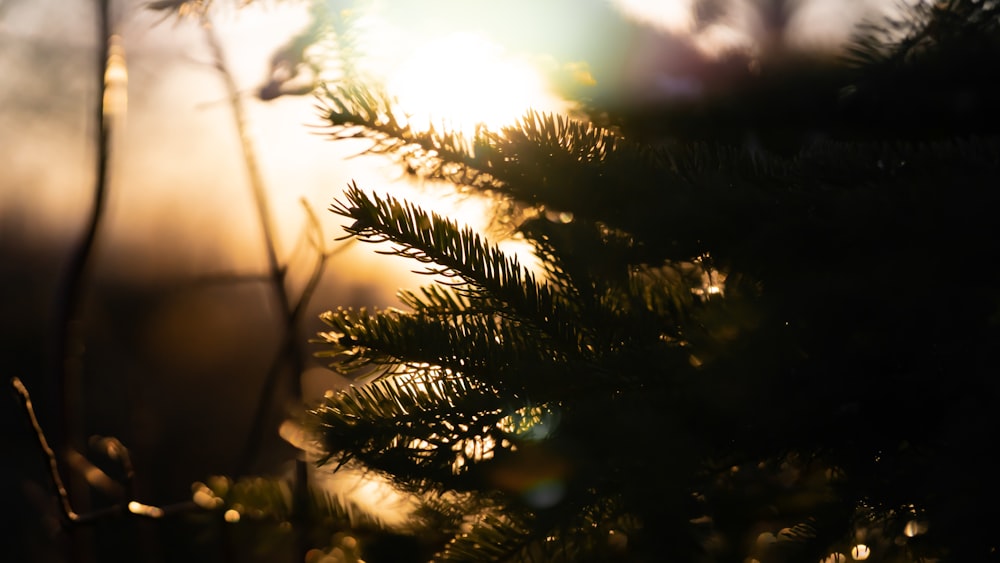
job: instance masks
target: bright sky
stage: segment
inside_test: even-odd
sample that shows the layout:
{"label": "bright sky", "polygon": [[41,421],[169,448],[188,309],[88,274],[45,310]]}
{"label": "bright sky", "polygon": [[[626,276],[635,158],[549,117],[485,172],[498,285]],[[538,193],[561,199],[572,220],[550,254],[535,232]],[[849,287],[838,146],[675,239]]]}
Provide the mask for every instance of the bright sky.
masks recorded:
{"label": "bright sky", "polygon": [[[726,26],[717,25],[695,32],[690,0],[511,0],[502,3],[459,0],[368,0],[374,11],[367,39],[404,111],[435,125],[445,122],[468,131],[479,121],[493,127],[513,120],[529,107],[546,110],[560,108],[540,76],[554,65],[575,63],[574,54],[597,58],[629,55],[628,27],[614,21],[614,9],[654,28],[693,35],[696,44],[710,52],[722,42],[747,42],[757,26],[739,0],[725,0],[732,8]],[[116,11],[127,67],[128,119],[117,134],[112,213],[116,241],[140,253],[157,239],[127,233],[196,232],[202,241],[206,229],[223,229],[208,246],[191,244],[207,263],[217,258],[211,247],[225,248],[240,241],[256,240],[254,221],[246,221],[246,192],[226,101],[199,30],[190,22],[171,23],[144,10],[145,0],[121,0]],[[93,10],[88,0],[22,0],[2,4],[0,65],[8,75],[0,84],[0,162],[6,170],[0,186],[0,209],[4,230],[45,237],[78,232],[86,205],[91,167],[89,119],[92,90]],[[304,97],[261,102],[252,95],[265,79],[270,54],[306,23],[305,3],[262,3],[260,7],[222,10],[215,20],[237,82],[245,93],[253,133],[282,226],[281,240],[291,247],[303,218],[299,197],[306,197],[319,211],[349,178],[373,176],[371,165],[345,164],[338,159],[346,149],[320,140],[304,125],[317,122],[310,98]],[[792,40],[841,40],[867,5],[892,0],[803,0],[789,33]],[[385,185],[390,174],[383,169],[373,174]]]}
{"label": "bright sky", "polygon": [[[669,52],[653,54],[642,51],[669,51],[671,44],[648,34],[638,39],[637,25],[686,38],[693,47],[710,57],[730,48],[753,50],[767,27],[747,0],[717,0],[722,8],[716,21],[699,27],[694,6],[701,0],[549,0],[544,3],[530,0],[511,0],[501,3],[454,0],[426,0],[420,4],[395,0],[370,0],[365,24],[371,38],[362,45],[373,57],[379,70],[388,78],[391,92],[399,96],[404,110],[421,122],[444,123],[468,132],[480,121],[494,127],[519,117],[526,109],[559,110],[562,106],[548,89],[542,75],[556,67],[567,68],[585,58],[599,64],[623,67],[631,74],[655,74],[659,68],[643,68],[643,61],[663,61]],[[875,6],[892,0],[800,0],[784,37],[793,46],[827,48],[844,42],[854,24]],[[684,81],[684,77],[670,77],[665,83]]]}
{"label": "bright sky", "polygon": [[479,33],[455,32],[430,39],[407,56],[389,76],[388,90],[400,99],[402,113],[414,116],[411,120],[417,128],[426,129],[428,125],[459,130],[471,136],[479,122],[493,129],[512,123],[529,108],[551,111],[560,110],[559,100],[548,90],[541,75],[531,62],[517,57]]}

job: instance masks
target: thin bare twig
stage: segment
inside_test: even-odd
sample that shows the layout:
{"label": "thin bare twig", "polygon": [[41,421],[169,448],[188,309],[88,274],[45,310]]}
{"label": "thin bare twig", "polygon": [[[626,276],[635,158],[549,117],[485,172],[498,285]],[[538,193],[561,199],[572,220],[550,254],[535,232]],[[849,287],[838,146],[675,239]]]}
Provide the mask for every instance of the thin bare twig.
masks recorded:
{"label": "thin bare twig", "polygon": [[317,232],[312,240],[317,247],[319,255],[304,289],[298,300],[293,303],[285,285],[286,267],[278,260],[272,217],[267,193],[247,124],[246,113],[239,89],[225,59],[222,45],[207,14],[203,14],[201,20],[207,43],[215,60],[214,65],[222,77],[240,141],[251,190],[261,226],[268,261],[270,280],[285,327],[285,335],[278,353],[267,371],[252,421],[247,444],[241,457],[239,474],[243,472],[252,464],[258,453],[260,436],[282,369],[288,367],[293,373],[293,391],[296,396],[300,396],[298,376],[301,371],[301,347],[296,330],[310,298],[321,280],[327,259],[343,250],[345,244],[330,252],[322,244],[322,234],[317,216],[304,201],[310,228]]}
{"label": "thin bare twig", "polygon": [[69,403],[68,388],[77,375],[80,351],[79,336],[74,329],[79,317],[84,285],[89,264],[106,204],[109,180],[108,170],[112,124],[105,111],[105,99],[108,87],[106,79],[110,57],[111,23],[109,0],[99,0],[98,43],[99,47],[98,90],[95,105],[95,146],[96,153],[92,205],[86,228],[81,239],[71,253],[61,292],[62,301],[58,310],[58,322],[56,342],[62,363],[57,366],[57,391],[61,393],[63,419],[60,428],[68,436],[73,410]]}
{"label": "thin bare twig", "polygon": [[[51,393],[55,396],[54,404],[59,405],[56,414],[56,442],[59,448],[70,447],[81,440],[79,432],[82,415],[82,381],[83,349],[80,320],[84,291],[93,252],[106,205],[109,180],[110,143],[113,124],[106,113],[105,100],[108,94],[109,65],[111,61],[112,22],[110,0],[97,0],[97,58],[96,62],[97,94],[94,104],[94,118],[95,170],[93,179],[91,208],[82,236],[71,249],[63,278],[56,298],[54,340],[56,362],[53,368]],[[69,509],[69,493],[60,479],[56,484],[66,522],[74,522],[76,514]],[[85,494],[86,489],[80,481],[71,476],[69,483],[71,490],[83,507],[87,508],[89,500]],[[76,560],[82,550],[78,544],[71,550],[70,557]],[[52,469],[54,478],[59,476],[57,469]],[[51,450],[46,442],[43,449]],[[50,463],[58,463],[53,456]]]}
{"label": "thin bare twig", "polygon": [[[245,111],[240,92],[226,62],[222,46],[207,13],[203,13],[201,19],[206,41],[215,60],[215,64],[223,79],[243,153],[251,190],[257,210],[264,240],[273,292],[281,315],[284,333],[279,350],[267,373],[259,396],[246,446],[241,457],[239,473],[243,473],[257,457],[260,439],[271,403],[274,389],[278,382],[283,366],[291,372],[290,381],[294,397],[301,397],[300,373],[304,370],[297,330],[296,314],[285,286],[285,268],[279,263],[271,213],[264,183],[246,121]],[[298,557],[303,558],[309,547],[301,520],[305,517],[308,500],[307,472],[303,461],[297,460],[296,465],[292,509],[292,521],[296,531],[296,547]]]}
{"label": "thin bare twig", "polygon": [[29,392],[19,378],[15,377],[10,381],[20,400],[35,436],[36,442],[39,446],[46,461],[49,473],[49,477],[56,490],[62,515],[68,523],[78,519],[78,515],[73,511],[66,488],[61,478],[58,467],[58,462],[55,454],[48,442],[35,413]]}
{"label": "thin bare twig", "polygon": [[[263,432],[268,408],[282,368],[288,361],[297,374],[301,371],[300,346],[299,335],[296,330],[325,271],[328,260],[347,249],[354,240],[349,238],[333,250],[328,250],[324,247],[317,248],[317,257],[311,273],[298,299],[287,313],[285,321],[287,328],[281,348],[269,367],[259,396],[247,442],[241,457],[240,467],[245,468],[252,464],[259,450],[259,435]],[[315,214],[307,207],[307,213],[315,220]],[[322,231],[317,237],[322,241]],[[297,396],[301,393],[297,390]]]}
{"label": "thin bare twig", "polygon": [[328,249],[325,244],[325,237],[318,217],[306,199],[302,197],[301,202],[307,215],[309,225],[314,232],[314,236],[310,238],[318,254],[317,258],[310,276],[290,314],[291,322],[297,324],[300,320],[322,278],[328,260],[346,250],[356,239],[345,239],[340,245],[333,249]]}
{"label": "thin bare twig", "polygon": [[[59,470],[58,463],[55,453],[48,443],[44,430],[39,422],[28,390],[19,378],[13,377],[11,384],[19,398],[37,443],[46,462],[49,478],[57,494],[61,515],[67,525],[79,525],[92,524],[106,517],[124,515],[152,519],[157,519],[172,514],[202,509],[192,501],[186,501],[160,507],[139,502],[131,498],[126,502],[117,504],[86,513],[78,513],[74,510]],[[128,480],[135,474],[123,444],[116,439],[107,437],[109,451],[112,451],[122,465]]]}
{"label": "thin bare twig", "polygon": [[272,217],[263,177],[260,171],[253,143],[247,127],[246,112],[240,96],[240,91],[226,61],[222,46],[209,17],[206,13],[201,16],[201,21],[207,43],[212,53],[215,65],[223,79],[241,145],[244,162],[248,174],[248,178],[263,235],[269,270],[280,290],[275,292],[283,310],[288,310],[288,295],[283,291],[284,271],[279,262],[276,248],[277,246]]}
{"label": "thin bare twig", "polygon": [[294,326],[289,325],[290,300],[285,287],[285,271],[278,259],[270,207],[262,175],[259,168],[255,150],[247,125],[246,113],[237,85],[226,61],[223,48],[208,14],[204,13],[200,18],[205,38],[214,59],[214,64],[223,80],[241,147],[252,195],[258,214],[267,256],[269,278],[285,332],[278,352],[268,369],[259,397],[247,442],[240,460],[238,473],[244,473],[257,455],[258,445],[274,390],[283,367],[287,365],[293,370],[299,362],[294,334]]}

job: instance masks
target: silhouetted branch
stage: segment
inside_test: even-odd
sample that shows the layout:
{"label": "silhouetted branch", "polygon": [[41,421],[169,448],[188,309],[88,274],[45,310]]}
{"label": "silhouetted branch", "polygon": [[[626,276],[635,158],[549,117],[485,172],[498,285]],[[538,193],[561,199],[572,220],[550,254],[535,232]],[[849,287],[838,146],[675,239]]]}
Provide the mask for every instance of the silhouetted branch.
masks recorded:
{"label": "silhouetted branch", "polygon": [[[260,172],[250,134],[247,127],[245,111],[238,87],[226,62],[224,51],[206,12],[200,17],[206,41],[212,53],[216,67],[223,79],[243,153],[244,161],[265,244],[271,284],[284,326],[284,333],[280,347],[267,373],[261,389],[245,447],[239,463],[238,473],[243,474],[258,456],[260,438],[282,369],[286,367],[291,372],[290,381],[294,397],[302,397],[299,377],[303,369],[300,344],[296,328],[306,294],[293,306],[285,285],[286,269],[278,260],[272,217],[264,183]],[[300,520],[304,519],[308,498],[306,466],[303,461],[297,460],[293,487],[292,520],[297,530],[296,540],[298,555],[303,558],[308,548],[306,535],[301,529]],[[326,258],[322,254],[307,287],[310,294],[321,275]]]}
{"label": "silhouetted branch", "polygon": [[[93,250],[107,198],[108,184],[108,165],[110,154],[111,121],[105,113],[105,100],[108,85],[106,81],[110,51],[111,31],[109,0],[99,0],[99,42],[98,94],[96,98],[95,117],[96,128],[95,135],[96,164],[91,212],[82,238],[72,252],[64,281],[61,306],[57,311],[59,322],[56,342],[63,361],[59,367],[58,389],[67,400],[66,385],[73,376],[79,349],[72,325],[77,321],[88,262]],[[64,403],[63,412],[65,417],[69,418],[70,410]],[[69,425],[68,420],[64,420],[64,425]]]}
{"label": "silhouetted branch", "polygon": [[72,509],[66,488],[61,478],[58,467],[58,462],[54,452],[48,443],[44,432],[39,423],[35,413],[29,392],[19,378],[13,377],[11,383],[16,392],[35,435],[36,441],[46,461],[50,478],[57,494],[62,515],[66,520],[71,522],[76,520],[78,516]]}
{"label": "silhouetted branch", "polygon": [[323,275],[328,260],[346,250],[357,239],[344,239],[340,245],[333,249],[327,249],[321,224],[314,211],[303,197],[301,202],[306,212],[309,225],[312,229],[314,235],[309,239],[313,244],[318,254],[313,270],[298,300],[291,311],[291,321],[297,325]]}
{"label": "silhouetted branch", "polygon": [[[58,358],[53,368],[51,392],[57,397],[57,442],[62,446],[69,446],[78,439],[74,432],[81,414],[81,383],[83,346],[80,331],[81,306],[91,258],[106,205],[109,181],[108,176],[112,122],[106,112],[111,60],[111,17],[109,0],[97,0],[97,65],[96,69],[97,89],[93,116],[94,122],[95,166],[90,213],[81,237],[70,250],[66,271],[56,298],[55,317],[54,357]],[[56,484],[65,518],[72,522],[75,515],[69,508],[67,490],[61,481]],[[70,485],[75,492],[78,484],[71,480]],[[53,455],[49,465],[57,463]],[[52,452],[46,443],[43,449]],[[53,478],[59,474],[53,468]],[[86,503],[86,498],[78,500]]]}
{"label": "silhouetted branch", "polygon": [[[157,519],[173,514],[202,509],[192,501],[186,501],[164,506],[149,505],[135,500],[131,490],[127,501],[86,513],[78,513],[74,510],[59,470],[58,463],[55,453],[49,445],[44,431],[37,418],[29,392],[19,378],[13,377],[10,382],[17,394],[47,466],[50,481],[56,491],[61,515],[67,525],[83,525],[95,523],[103,518],[122,515],[153,519]],[[117,459],[122,465],[128,481],[135,475],[126,448],[116,438],[101,438],[111,457]]]}
{"label": "silhouetted branch", "polygon": [[[245,110],[240,97],[240,92],[226,62],[222,46],[207,13],[201,19],[206,41],[212,53],[214,64],[223,79],[241,145],[244,162],[248,175],[249,182],[262,231],[269,268],[272,276],[277,282],[283,282],[284,273],[277,256],[275,237],[269,202],[250,134],[247,128]],[[288,300],[284,291],[275,291],[279,300],[284,306],[282,310],[288,310]]]}
{"label": "silhouetted branch", "polygon": [[[285,271],[278,259],[270,208],[263,179],[258,166],[255,150],[246,123],[246,116],[239,89],[225,59],[223,48],[208,14],[204,13],[200,18],[205,38],[214,59],[213,63],[222,78],[240,142],[251,191],[261,226],[268,263],[268,274],[279,309],[285,317],[281,320],[287,323],[287,316],[291,308],[290,301],[284,286]],[[281,368],[290,357],[289,352],[291,326],[285,326],[286,335],[276,356],[268,369],[251,425],[251,431],[241,460],[239,473],[244,472],[256,456],[258,437],[262,430],[267,411]]]}

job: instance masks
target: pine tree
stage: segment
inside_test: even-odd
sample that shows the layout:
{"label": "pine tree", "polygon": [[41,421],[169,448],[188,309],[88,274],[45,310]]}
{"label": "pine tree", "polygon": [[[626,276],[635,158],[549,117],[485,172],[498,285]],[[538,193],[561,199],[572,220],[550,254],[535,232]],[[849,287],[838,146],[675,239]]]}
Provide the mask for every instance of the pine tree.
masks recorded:
{"label": "pine tree", "polygon": [[431,277],[428,286],[399,293],[406,310],[335,309],[322,317],[331,329],[319,336],[335,368],[366,382],[332,394],[309,413],[310,426],[325,452],[321,465],[366,467],[422,499],[427,542],[439,541],[434,561],[815,561],[839,553],[875,561],[996,559],[999,493],[990,450],[997,439],[997,361],[1000,316],[997,86],[1000,72],[1000,3],[983,0],[951,0],[907,8],[901,17],[861,28],[845,60],[766,60],[740,79],[693,102],[618,104],[599,98],[586,99],[587,119],[532,112],[500,131],[478,130],[474,136],[410,128],[379,87],[358,78],[325,86],[322,112],[335,137],[368,137],[375,151],[397,155],[412,172],[494,197],[507,228],[531,244],[543,267],[538,272],[499,248],[496,240],[408,202],[350,186],[331,210],[347,219],[347,234],[362,241],[391,244],[390,253],[415,262]]}

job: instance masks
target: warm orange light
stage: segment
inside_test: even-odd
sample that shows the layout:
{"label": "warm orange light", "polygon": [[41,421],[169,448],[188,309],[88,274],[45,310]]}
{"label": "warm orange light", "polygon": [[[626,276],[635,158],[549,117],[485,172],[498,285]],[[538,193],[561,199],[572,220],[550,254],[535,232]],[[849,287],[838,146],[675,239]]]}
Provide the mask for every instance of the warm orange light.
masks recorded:
{"label": "warm orange light", "polygon": [[458,32],[431,40],[416,49],[407,60],[389,79],[388,90],[399,99],[399,111],[408,117],[410,124],[417,129],[426,130],[431,127],[462,132],[471,136],[479,124],[494,129],[512,123],[530,109],[554,109],[556,97],[549,92],[538,70],[527,62],[505,53],[501,46],[476,33]]}
{"label": "warm orange light", "polygon": [[114,34],[109,39],[108,58],[106,62],[104,79],[105,87],[103,102],[103,110],[106,117],[124,117],[127,107],[128,75],[123,42],[120,35]]}
{"label": "warm orange light", "polygon": [[349,511],[355,508],[377,520],[388,529],[398,529],[408,524],[418,505],[416,498],[401,491],[385,478],[372,472],[359,469],[342,468],[333,473],[329,468],[323,467],[312,472],[312,482],[315,487],[345,502]]}
{"label": "warm orange light", "polygon": [[928,528],[927,522],[916,520],[911,520],[906,523],[903,533],[907,537],[913,537],[927,532]]}
{"label": "warm orange light", "polygon": [[154,506],[147,505],[134,501],[128,502],[128,510],[134,514],[151,518],[159,518],[163,516],[164,512],[161,508]]}

